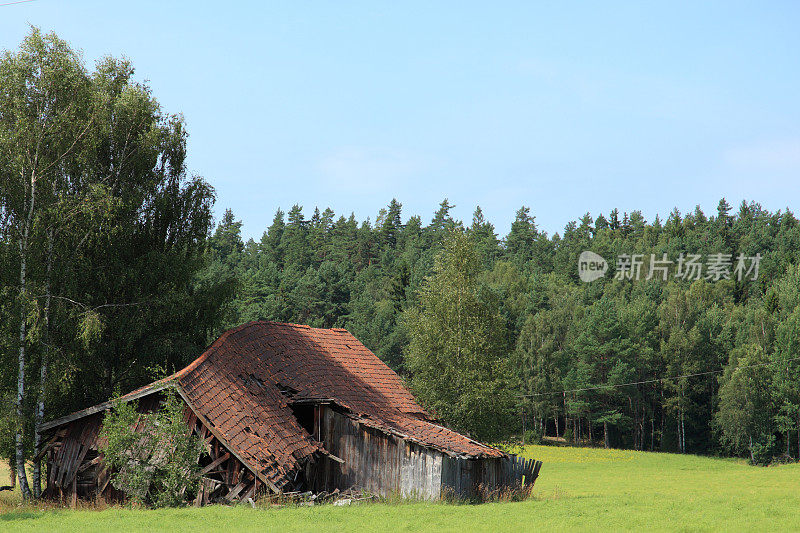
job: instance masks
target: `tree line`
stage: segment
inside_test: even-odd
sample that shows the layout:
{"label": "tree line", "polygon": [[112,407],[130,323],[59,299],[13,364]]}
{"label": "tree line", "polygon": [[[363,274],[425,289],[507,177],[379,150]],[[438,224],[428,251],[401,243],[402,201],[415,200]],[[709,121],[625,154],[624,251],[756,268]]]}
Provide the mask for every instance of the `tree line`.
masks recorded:
{"label": "tree line", "polygon": [[[519,210],[508,234],[502,239],[477,207],[471,222],[455,220],[446,199],[426,225],[418,215],[402,220],[402,205],[394,199],[371,222],[315,209],[307,220],[300,206],[278,213],[259,241],[241,239],[241,225],[228,210],[210,239],[214,270],[239,280],[236,296],[225,308],[225,326],[261,318],[348,329],[406,379],[425,404],[451,425],[488,440],[520,431],[524,420],[532,435],[634,449],[746,455],[758,463],[777,457],[797,457],[800,438],[800,226],[791,211],[769,212],[755,202],[744,202],[735,210],[723,199],[709,217],[699,207],[685,214],[675,209],[663,220],[646,221],[641,212],[585,215],[551,237],[539,230],[527,206]],[[608,273],[590,284],[580,280],[578,258],[588,249],[608,260]],[[662,268],[647,279],[649,267]]]}

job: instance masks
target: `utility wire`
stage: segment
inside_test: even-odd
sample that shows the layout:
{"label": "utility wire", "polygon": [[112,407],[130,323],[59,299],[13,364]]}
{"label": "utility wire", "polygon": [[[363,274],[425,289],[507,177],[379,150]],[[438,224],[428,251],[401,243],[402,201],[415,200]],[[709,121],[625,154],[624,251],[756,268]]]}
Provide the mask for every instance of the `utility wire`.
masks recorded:
{"label": "utility wire", "polygon": [[4,3],[0,3],[0,7],[18,4],[27,3],[35,1],[36,0],[18,0],[16,1],[8,2]]}
{"label": "utility wire", "polygon": [[[520,395],[517,397],[524,398],[556,395],[589,391],[595,390],[615,388],[654,383],[672,380],[716,374],[724,372],[724,368],[720,370],[716,370],[661,378],[618,384],[600,385],[568,390],[556,391]],[[760,367],[800,360],[800,356],[779,361],[774,361],[736,367],[743,369]]]}

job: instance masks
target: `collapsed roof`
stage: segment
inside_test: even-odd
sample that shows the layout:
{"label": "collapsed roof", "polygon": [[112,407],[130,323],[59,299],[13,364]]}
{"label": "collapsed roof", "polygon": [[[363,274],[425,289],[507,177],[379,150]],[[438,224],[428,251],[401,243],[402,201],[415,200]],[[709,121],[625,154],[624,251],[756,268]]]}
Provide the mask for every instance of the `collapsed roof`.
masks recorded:
{"label": "collapsed roof", "polygon": [[[308,458],[316,454],[327,454],[321,443],[315,440],[296,418],[291,406],[304,403],[331,403],[362,424],[453,456],[467,458],[506,457],[502,451],[482,444],[442,426],[417,403],[399,376],[345,329],[322,329],[301,325],[260,321],[246,324],[225,332],[197,359],[184,369],[169,377],[128,394],[123,399],[136,399],[173,385],[198,417],[204,418],[238,458],[274,489],[279,490],[292,480]],[[105,403],[44,425],[45,430],[108,408],[111,403]]]}

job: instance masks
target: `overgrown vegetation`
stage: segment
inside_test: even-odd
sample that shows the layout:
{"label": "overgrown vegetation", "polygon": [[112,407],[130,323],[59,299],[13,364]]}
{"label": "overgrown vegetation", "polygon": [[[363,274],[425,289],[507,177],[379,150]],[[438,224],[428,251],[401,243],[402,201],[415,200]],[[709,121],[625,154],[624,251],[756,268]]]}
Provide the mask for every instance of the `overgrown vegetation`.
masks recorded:
{"label": "overgrown vegetation", "polygon": [[199,438],[187,430],[184,415],[185,406],[174,388],[169,387],[163,391],[164,399],[157,410],[145,414],[138,410],[136,401],[116,401],[114,407],[105,414],[101,435],[105,442],[101,449],[104,456],[104,462],[114,470],[111,481],[114,487],[128,495],[135,502],[141,505],[147,504],[156,507],[174,507],[183,504],[189,496],[197,491],[199,484],[199,459],[205,450]]}

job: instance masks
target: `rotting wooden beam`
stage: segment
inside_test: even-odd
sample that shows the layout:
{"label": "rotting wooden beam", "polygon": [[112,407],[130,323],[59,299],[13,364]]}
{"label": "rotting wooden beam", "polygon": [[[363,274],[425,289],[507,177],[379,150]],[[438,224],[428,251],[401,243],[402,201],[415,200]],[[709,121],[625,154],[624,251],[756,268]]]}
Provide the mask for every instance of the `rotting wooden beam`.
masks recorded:
{"label": "rotting wooden beam", "polygon": [[98,496],[102,495],[105,491],[111,479],[111,473],[109,468],[104,468],[97,476],[98,481],[97,492]]}
{"label": "rotting wooden beam", "polygon": [[341,464],[345,463],[344,459],[342,459],[331,453],[326,450],[322,452],[325,456]]}
{"label": "rotting wooden beam", "polygon": [[58,443],[61,438],[66,434],[66,429],[57,431],[53,436],[40,450],[33,459],[33,462],[37,462],[43,459],[47,452]]}
{"label": "rotting wooden beam", "polygon": [[98,455],[98,456],[91,460],[84,463],[79,467],[77,472],[82,472],[95,465],[99,464],[102,460],[102,456]]}
{"label": "rotting wooden beam", "polygon": [[231,473],[230,484],[235,484],[239,481],[240,467],[239,463],[237,462],[233,462],[233,467]]}
{"label": "rotting wooden beam", "polygon": [[230,502],[237,497],[242,490],[248,485],[243,481],[238,483],[235,487],[233,487],[225,497],[226,500]]}
{"label": "rotting wooden beam", "polygon": [[332,398],[299,398],[286,402],[290,405],[324,405],[331,404],[336,402],[336,400]]}
{"label": "rotting wooden beam", "polygon": [[225,454],[219,457],[213,461],[208,465],[201,471],[200,475],[204,475],[212,471],[216,467],[231,457],[231,453],[227,452]]}
{"label": "rotting wooden beam", "polygon": [[240,500],[245,501],[246,501],[252,498],[257,488],[257,480],[255,480],[248,491],[242,496],[241,496]]}

